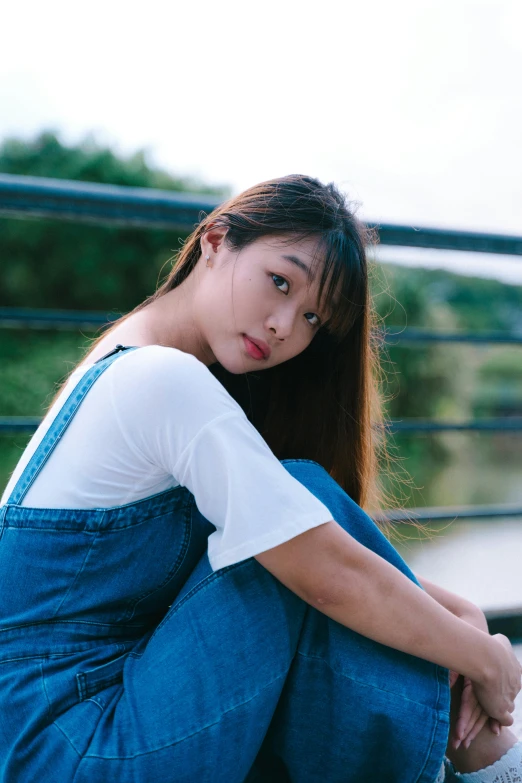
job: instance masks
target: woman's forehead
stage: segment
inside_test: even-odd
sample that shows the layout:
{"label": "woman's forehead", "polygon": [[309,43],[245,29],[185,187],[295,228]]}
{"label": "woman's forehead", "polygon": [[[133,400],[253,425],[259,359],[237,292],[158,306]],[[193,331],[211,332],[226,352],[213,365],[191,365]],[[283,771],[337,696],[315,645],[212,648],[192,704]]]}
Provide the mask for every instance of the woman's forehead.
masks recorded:
{"label": "woman's forehead", "polygon": [[313,283],[320,278],[325,258],[324,251],[321,246],[320,241],[316,238],[307,238],[299,239],[291,236],[287,237],[275,236],[277,237],[265,237],[259,240],[260,244],[264,244],[269,253],[288,263],[292,264],[306,274],[309,280]]}
{"label": "woman's forehead", "polygon": [[302,237],[290,234],[286,235],[272,235],[261,237],[257,242],[264,243],[275,251],[296,252],[301,253],[310,259],[317,257],[321,242],[321,238],[316,236]]}

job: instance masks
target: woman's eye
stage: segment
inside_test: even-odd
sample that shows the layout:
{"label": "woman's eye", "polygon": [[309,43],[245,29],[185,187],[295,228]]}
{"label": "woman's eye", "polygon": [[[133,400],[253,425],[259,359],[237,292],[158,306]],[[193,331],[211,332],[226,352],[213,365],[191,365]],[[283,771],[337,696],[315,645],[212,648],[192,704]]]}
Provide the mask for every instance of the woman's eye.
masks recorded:
{"label": "woman's eye", "polygon": [[[275,274],[272,274],[272,279],[273,279],[276,286],[277,287],[284,293],[288,293],[289,287],[288,280],[287,282],[283,277]],[[277,282],[280,281],[288,287],[286,291],[283,291],[283,289],[278,287],[282,284],[281,283]]]}
{"label": "woman's eye", "polygon": [[[276,274],[270,274],[277,288],[285,294],[288,294],[289,290],[289,284],[287,280],[283,277]],[[320,318],[314,313],[306,313],[305,316],[312,327],[320,326]],[[287,289],[283,291],[282,285],[286,285]],[[316,321],[309,320],[308,316],[309,316]]]}
{"label": "woman's eye", "polygon": [[313,326],[319,326],[320,324],[320,320],[318,316],[316,314],[312,313],[307,313],[306,312],[305,317],[309,316],[313,316],[311,317],[317,319],[315,320],[317,321],[313,322],[309,320],[308,322]]}

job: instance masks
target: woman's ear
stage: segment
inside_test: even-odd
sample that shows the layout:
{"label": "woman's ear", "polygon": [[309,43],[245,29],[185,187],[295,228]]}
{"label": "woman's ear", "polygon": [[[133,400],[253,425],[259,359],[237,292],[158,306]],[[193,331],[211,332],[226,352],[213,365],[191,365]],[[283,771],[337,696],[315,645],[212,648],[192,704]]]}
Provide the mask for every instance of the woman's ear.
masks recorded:
{"label": "woman's ear", "polygon": [[206,256],[212,254],[210,252],[217,253],[222,244],[228,229],[227,227],[218,225],[210,224],[208,229],[202,234],[200,241],[202,255]]}

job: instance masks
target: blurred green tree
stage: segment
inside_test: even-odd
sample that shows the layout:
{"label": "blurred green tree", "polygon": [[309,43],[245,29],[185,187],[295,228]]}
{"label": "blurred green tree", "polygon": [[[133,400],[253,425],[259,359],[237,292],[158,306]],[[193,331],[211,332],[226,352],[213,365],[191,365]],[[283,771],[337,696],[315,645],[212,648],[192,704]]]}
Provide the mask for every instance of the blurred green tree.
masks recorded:
{"label": "blurred green tree", "polygon": [[[160,273],[170,271],[167,262],[178,249],[185,236],[174,231],[150,229],[109,227],[43,219],[20,220],[3,218],[0,223],[0,306],[106,310],[118,313],[127,311],[155,290]],[[228,186],[211,187],[195,179],[176,177],[148,165],[144,150],[139,151],[126,159],[101,146],[90,135],[77,146],[65,146],[54,131],[46,130],[30,141],[7,137],[0,146],[0,173],[40,176],[139,187],[151,187],[177,191],[195,192],[227,197],[231,191]]]}

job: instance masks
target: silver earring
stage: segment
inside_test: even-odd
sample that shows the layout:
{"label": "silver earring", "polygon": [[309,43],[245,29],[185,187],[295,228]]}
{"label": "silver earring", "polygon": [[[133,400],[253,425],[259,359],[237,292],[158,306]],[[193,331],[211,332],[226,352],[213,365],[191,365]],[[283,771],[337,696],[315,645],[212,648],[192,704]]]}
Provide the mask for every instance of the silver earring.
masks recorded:
{"label": "silver earring", "polygon": [[206,266],[208,267],[210,266],[208,262],[209,262],[210,256],[208,255],[206,255],[206,263],[207,261]]}

